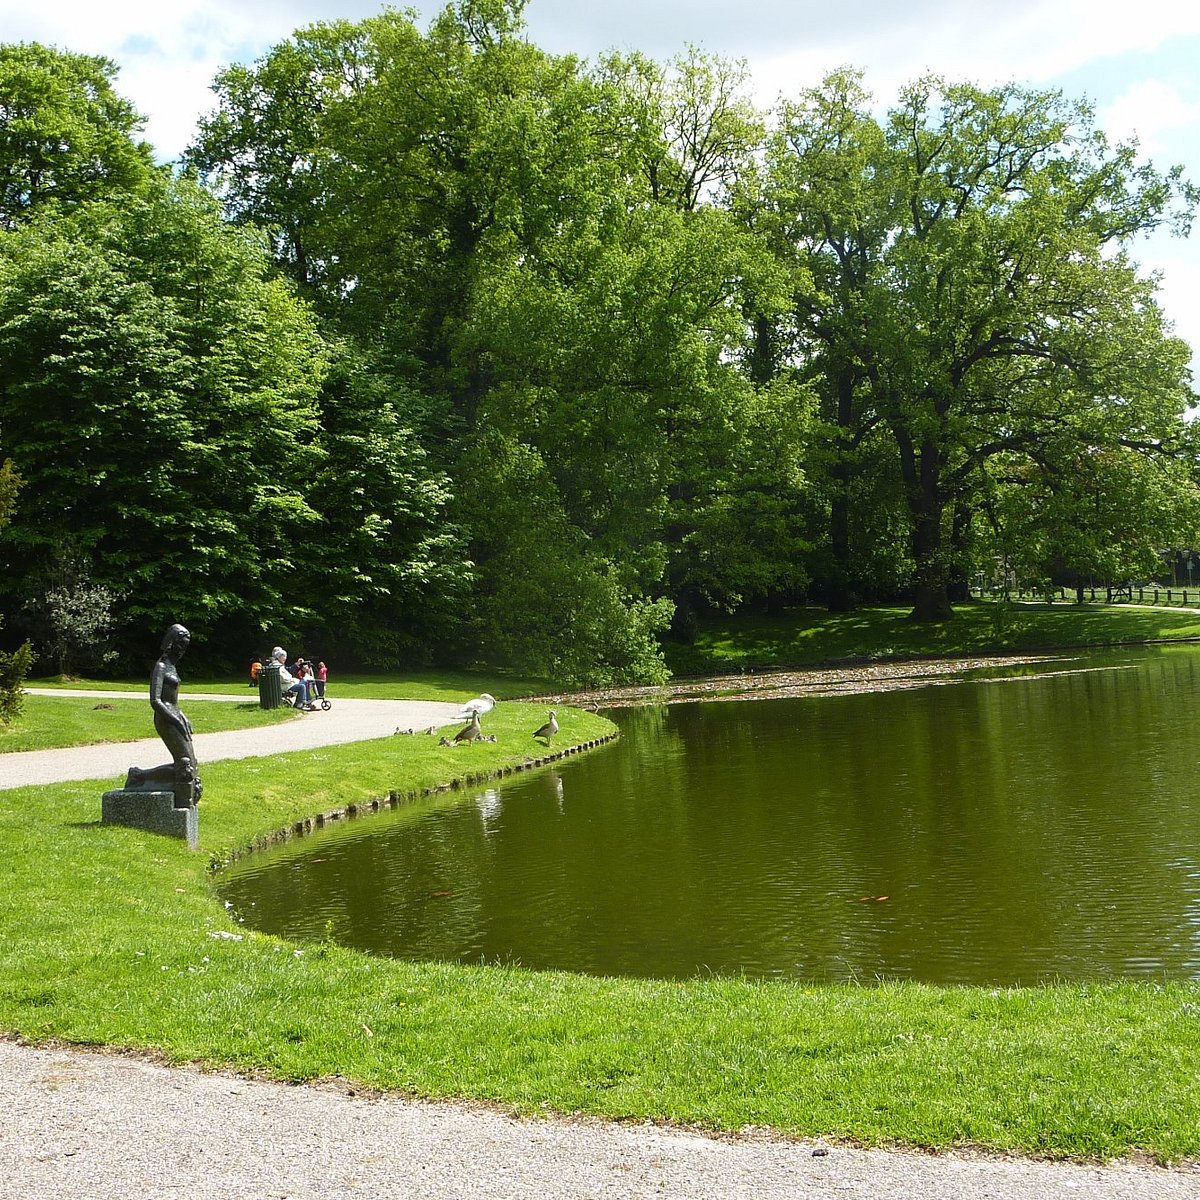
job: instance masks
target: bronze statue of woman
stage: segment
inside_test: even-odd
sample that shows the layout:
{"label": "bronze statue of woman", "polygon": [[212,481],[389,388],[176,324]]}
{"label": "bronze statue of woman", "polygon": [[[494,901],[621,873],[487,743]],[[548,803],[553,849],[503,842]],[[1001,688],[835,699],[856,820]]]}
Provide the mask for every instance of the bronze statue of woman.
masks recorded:
{"label": "bronze statue of woman", "polygon": [[125,785],[126,789],[147,790],[174,790],[176,808],[191,807],[199,801],[202,790],[192,738],[192,726],[178,705],[180,678],[177,668],[178,662],[190,644],[190,633],[182,624],[174,624],[164,633],[160,655],[153,668],[150,681],[150,699],[155,729],[171,754],[173,762],[149,769],[130,768]]}

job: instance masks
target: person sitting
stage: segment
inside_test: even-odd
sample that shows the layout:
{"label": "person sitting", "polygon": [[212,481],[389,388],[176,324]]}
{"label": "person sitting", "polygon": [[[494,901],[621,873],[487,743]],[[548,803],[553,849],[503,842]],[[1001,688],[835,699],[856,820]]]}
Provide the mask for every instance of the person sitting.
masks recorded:
{"label": "person sitting", "polygon": [[312,661],[298,657],[294,673],[296,678],[304,684],[307,691],[309,709],[315,709],[318,690]]}
{"label": "person sitting", "polygon": [[[310,700],[306,683],[302,680],[296,678],[291,674],[286,665],[286,653],[282,648],[276,647],[272,654],[273,659],[278,663],[279,669],[282,694],[286,702],[292,703],[295,708],[302,711],[308,710],[310,706]],[[295,698],[290,701],[285,699],[290,696]]]}

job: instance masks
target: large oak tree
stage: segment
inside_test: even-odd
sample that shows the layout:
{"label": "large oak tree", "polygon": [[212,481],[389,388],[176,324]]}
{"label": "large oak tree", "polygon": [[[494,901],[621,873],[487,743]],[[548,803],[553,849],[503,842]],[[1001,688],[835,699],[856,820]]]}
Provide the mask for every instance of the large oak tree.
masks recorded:
{"label": "large oak tree", "polygon": [[1100,451],[1120,447],[1154,455],[1183,449],[1183,415],[1192,401],[1184,343],[1172,338],[1155,301],[1155,281],[1138,271],[1128,249],[1137,235],[1168,222],[1185,229],[1196,197],[1175,170],[1164,175],[1137,161],[1133,147],[1109,145],[1085,105],[1011,85],[986,91],[927,78],[907,87],[883,124],[877,125],[854,78],[841,74],[784,111],[766,191],[776,230],[791,232],[791,250],[810,264],[819,288],[798,302],[798,323],[810,339],[800,347],[820,363],[836,413],[840,457],[869,428],[887,429],[903,484],[911,535],[916,617],[932,620],[949,614],[952,584],[964,565],[958,556],[985,468],[994,456],[1019,457],[1038,470],[1064,475],[1083,447]]}

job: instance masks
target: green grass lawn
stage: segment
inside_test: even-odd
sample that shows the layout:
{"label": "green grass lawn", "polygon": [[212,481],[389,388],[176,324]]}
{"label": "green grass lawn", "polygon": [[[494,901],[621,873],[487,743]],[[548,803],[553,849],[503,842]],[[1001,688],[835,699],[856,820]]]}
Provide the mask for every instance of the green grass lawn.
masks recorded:
{"label": "green grass lawn", "polygon": [[[10,726],[0,725],[0,753],[64,747],[109,742],[123,742],[155,737],[148,699],[106,699],[28,695],[24,699],[22,716]],[[303,717],[289,709],[262,710],[255,699],[248,698],[244,703],[193,701],[187,704],[187,712],[194,725],[205,732],[214,732],[273,724]]]}
{"label": "green grass lawn", "polygon": [[908,608],[879,606],[837,615],[815,607],[793,609],[777,616],[717,618],[701,622],[694,645],[669,644],[665,647],[668,664],[676,676],[689,677],[748,669],[799,667],[846,660],[1029,652],[1055,649],[1200,639],[1200,612],[1118,605],[1014,604],[999,602],[978,602],[960,606],[950,620],[933,624],[911,622]]}
{"label": "green grass lawn", "polygon": [[[720,1131],[768,1125],[784,1133],[932,1147],[961,1145],[1084,1158],[1106,1158],[1141,1151],[1166,1160],[1200,1156],[1200,986],[1170,982],[1028,988],[941,988],[898,982],[828,986],[719,977],[666,982],[525,971],[516,966],[425,964],[381,959],[331,944],[297,945],[239,927],[216,899],[209,866],[314,813],[488,775],[545,753],[527,732],[545,716],[542,706],[506,702],[490,715],[497,744],[445,748],[429,737],[393,738],[262,759],[206,765],[200,854],[173,840],[98,823],[101,783],[72,783],[0,793],[0,1030],[27,1039],[158,1050],[170,1061],[192,1061],[290,1080],[332,1077],[423,1097],[459,1097],[498,1102],[524,1113],[555,1112],[682,1122]],[[602,737],[612,728],[598,715],[568,709],[560,713],[563,746]]]}

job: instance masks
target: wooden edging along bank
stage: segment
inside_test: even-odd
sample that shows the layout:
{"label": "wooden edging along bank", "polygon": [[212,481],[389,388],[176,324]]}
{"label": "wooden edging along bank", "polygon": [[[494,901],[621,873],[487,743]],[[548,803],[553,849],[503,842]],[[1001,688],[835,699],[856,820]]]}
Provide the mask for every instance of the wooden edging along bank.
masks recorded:
{"label": "wooden edging along bank", "polygon": [[386,796],[313,815],[256,838],[248,845],[211,862],[210,870],[217,871],[253,853],[268,849],[296,838],[306,836],[328,824],[390,809],[433,795],[459,790],[549,764],[616,740],[620,735],[615,732],[603,737],[589,740],[537,758],[532,758],[491,771],[466,774],[443,783],[405,792],[391,790]]}

